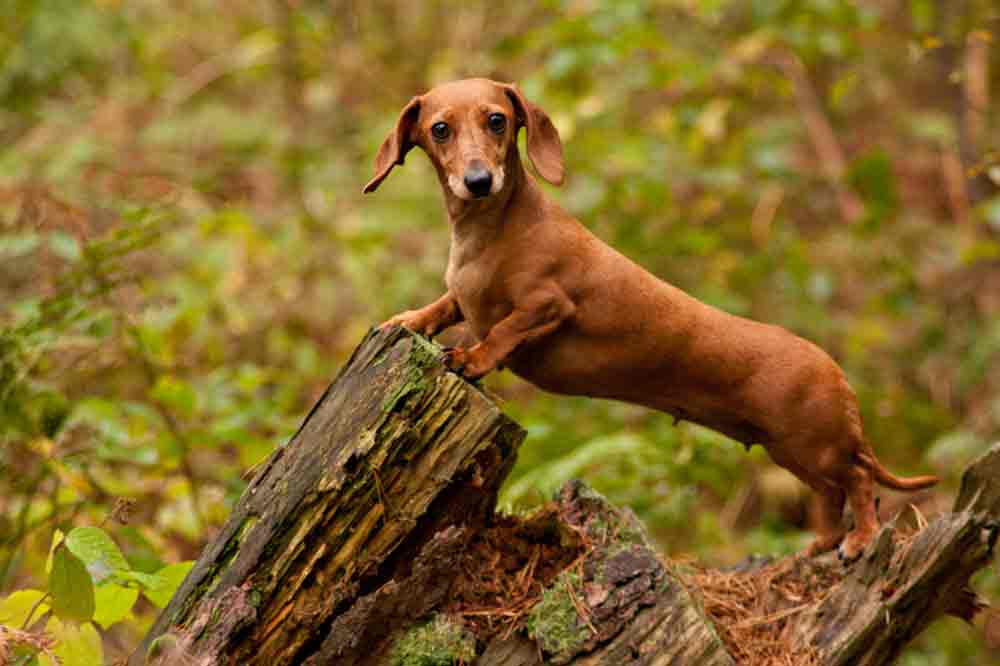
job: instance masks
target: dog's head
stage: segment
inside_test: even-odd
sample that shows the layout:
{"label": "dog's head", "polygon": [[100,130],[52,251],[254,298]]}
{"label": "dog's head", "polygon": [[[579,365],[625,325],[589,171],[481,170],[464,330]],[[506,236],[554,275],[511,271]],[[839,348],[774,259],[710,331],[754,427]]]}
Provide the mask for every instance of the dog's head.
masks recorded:
{"label": "dog's head", "polygon": [[380,147],[375,162],[375,175],[364,189],[365,193],[374,191],[396,164],[402,165],[408,151],[416,144],[425,150],[453,195],[464,200],[488,197],[501,191],[507,177],[507,156],[517,149],[517,133],[521,127],[526,128],[528,156],[539,175],[552,184],[561,185],[564,175],[562,146],[558,133],[547,114],[527,100],[515,86],[484,79],[467,79],[441,85],[411,100],[404,108],[395,126]]}

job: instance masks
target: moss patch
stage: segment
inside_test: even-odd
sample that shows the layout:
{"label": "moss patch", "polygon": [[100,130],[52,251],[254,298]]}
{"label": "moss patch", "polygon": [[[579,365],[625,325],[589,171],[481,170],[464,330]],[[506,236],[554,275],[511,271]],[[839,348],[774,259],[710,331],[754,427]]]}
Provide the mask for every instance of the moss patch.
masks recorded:
{"label": "moss patch", "polygon": [[580,619],[573,600],[573,594],[580,594],[580,577],[576,571],[565,571],[556,578],[555,583],[545,591],[540,602],[533,607],[528,616],[527,626],[531,635],[545,652],[554,655],[575,653],[589,636],[589,630]]}
{"label": "moss patch", "polygon": [[469,664],[476,656],[476,641],[462,626],[441,615],[436,615],[431,621],[413,628],[400,638],[393,649],[390,660],[391,666],[451,666],[455,664]]}
{"label": "moss patch", "polygon": [[406,377],[398,388],[385,402],[382,407],[384,413],[394,411],[412,394],[422,394],[433,380],[428,375],[429,370],[440,363],[441,351],[434,343],[414,333],[410,338],[412,341],[407,360]]}
{"label": "moss patch", "polygon": [[146,654],[147,661],[151,661],[169,655],[174,654],[179,648],[180,642],[177,636],[171,633],[166,633],[153,640],[150,644]]}

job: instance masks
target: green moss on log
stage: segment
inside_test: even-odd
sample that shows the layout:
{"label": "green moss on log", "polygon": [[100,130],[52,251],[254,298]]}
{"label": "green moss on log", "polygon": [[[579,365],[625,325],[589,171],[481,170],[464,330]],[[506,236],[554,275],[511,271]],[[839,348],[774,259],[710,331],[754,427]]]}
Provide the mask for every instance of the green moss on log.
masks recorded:
{"label": "green moss on log", "polygon": [[443,615],[437,615],[427,623],[412,628],[400,638],[393,649],[390,660],[391,666],[450,666],[461,663],[470,663],[476,656],[476,640],[460,625],[453,622]]}
{"label": "green moss on log", "polygon": [[546,653],[555,656],[573,654],[582,646],[589,636],[589,629],[579,616],[573,598],[575,594],[579,599],[581,583],[579,575],[576,571],[564,571],[556,579],[552,586],[544,592],[541,600],[533,607],[528,616],[527,625],[530,635]]}
{"label": "green moss on log", "polygon": [[411,339],[413,343],[407,361],[407,378],[390,397],[383,403],[383,412],[393,412],[408,396],[422,394],[434,380],[428,371],[440,362],[441,350],[434,342],[415,334]]}
{"label": "green moss on log", "polygon": [[146,653],[146,659],[147,663],[173,654],[179,647],[180,643],[178,637],[172,633],[166,633],[152,640]]}

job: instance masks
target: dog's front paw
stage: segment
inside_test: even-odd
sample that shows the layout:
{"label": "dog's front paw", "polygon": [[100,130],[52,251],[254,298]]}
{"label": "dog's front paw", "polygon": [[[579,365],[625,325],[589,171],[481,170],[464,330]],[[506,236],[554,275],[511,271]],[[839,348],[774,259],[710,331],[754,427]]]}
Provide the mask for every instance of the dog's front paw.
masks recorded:
{"label": "dog's front paw", "polygon": [[395,326],[400,326],[414,332],[422,334],[426,336],[430,336],[433,328],[426,320],[421,311],[417,310],[410,310],[396,315],[382,323],[379,327],[382,331]]}
{"label": "dog's front paw", "polygon": [[452,348],[445,350],[444,362],[447,367],[463,377],[471,381],[482,377],[495,368],[495,364],[489,361],[481,349],[481,344],[468,349],[458,348]]}

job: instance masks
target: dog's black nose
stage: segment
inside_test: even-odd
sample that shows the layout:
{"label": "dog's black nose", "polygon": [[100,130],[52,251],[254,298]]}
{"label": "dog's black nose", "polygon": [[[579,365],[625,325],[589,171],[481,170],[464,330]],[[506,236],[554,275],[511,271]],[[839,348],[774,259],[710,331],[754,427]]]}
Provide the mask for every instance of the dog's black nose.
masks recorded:
{"label": "dog's black nose", "polygon": [[489,170],[481,166],[475,165],[471,165],[466,171],[464,177],[464,182],[469,191],[476,197],[484,197],[490,193],[492,185],[492,175]]}

